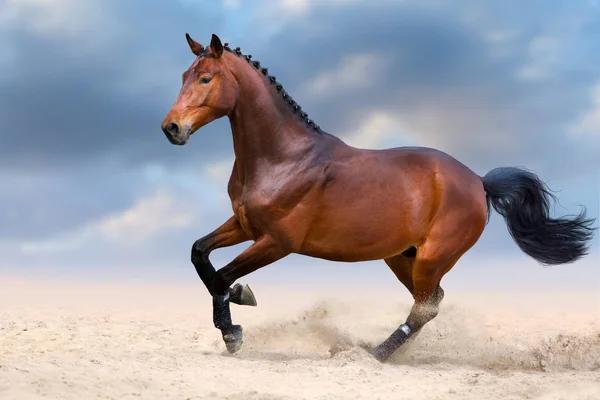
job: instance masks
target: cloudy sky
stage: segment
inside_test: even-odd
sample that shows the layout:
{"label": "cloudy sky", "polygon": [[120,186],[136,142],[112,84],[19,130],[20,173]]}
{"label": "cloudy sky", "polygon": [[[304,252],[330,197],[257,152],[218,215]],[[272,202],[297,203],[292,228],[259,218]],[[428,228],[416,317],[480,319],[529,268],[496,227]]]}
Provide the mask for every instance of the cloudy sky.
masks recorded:
{"label": "cloudy sky", "polygon": [[[194,61],[184,37],[186,32],[205,45],[213,33],[262,62],[322,128],[355,146],[373,148],[419,145],[435,147],[450,153],[481,175],[500,165],[525,166],[537,172],[561,197],[557,214],[574,213],[584,204],[591,216],[598,217],[600,188],[600,8],[597,0],[491,1],[469,0],[370,1],[350,0],[161,0],[1,0],[0,9],[0,270],[2,274],[84,279],[170,280],[200,283],[188,259],[192,242],[215,228],[232,215],[225,187],[234,157],[228,122],[221,119],[197,133],[186,147],[170,146],[159,125],[179,92],[181,73]],[[502,220],[496,214],[479,242],[445,279],[452,286],[526,288],[531,286],[600,289],[600,263],[597,239],[591,257],[573,265],[543,268],[523,254],[511,240]],[[294,255],[255,273],[243,281],[296,282],[390,282],[394,279],[383,261],[343,265]],[[246,247],[248,243],[213,253],[213,262],[220,267]]]}

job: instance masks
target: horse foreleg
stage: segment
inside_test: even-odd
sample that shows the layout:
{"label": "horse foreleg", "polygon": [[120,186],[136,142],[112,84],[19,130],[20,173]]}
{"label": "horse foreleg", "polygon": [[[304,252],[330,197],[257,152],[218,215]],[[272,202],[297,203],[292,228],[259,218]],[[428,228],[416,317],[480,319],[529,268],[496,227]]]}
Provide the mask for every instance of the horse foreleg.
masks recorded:
{"label": "horse foreleg", "polygon": [[[198,275],[201,279],[209,292],[212,296],[212,281],[216,272],[209,259],[210,253],[214,250],[225,247],[233,246],[251,239],[248,236],[243,230],[237,219],[232,216],[221,226],[211,233],[199,239],[193,244],[191,252],[191,261],[195,268]],[[242,305],[257,306],[256,300],[250,288],[246,285],[236,284],[234,287],[229,289],[230,301],[236,304]]]}
{"label": "horse foreleg", "polygon": [[239,325],[233,325],[229,306],[230,298],[230,293],[228,289],[236,280],[258,269],[274,262],[286,256],[290,252],[284,250],[280,243],[268,234],[260,237],[249,247],[245,250],[226,266],[217,271],[214,275],[212,283],[213,303],[213,320],[215,327],[221,330],[224,341],[229,352],[234,353],[242,346],[242,327]]}

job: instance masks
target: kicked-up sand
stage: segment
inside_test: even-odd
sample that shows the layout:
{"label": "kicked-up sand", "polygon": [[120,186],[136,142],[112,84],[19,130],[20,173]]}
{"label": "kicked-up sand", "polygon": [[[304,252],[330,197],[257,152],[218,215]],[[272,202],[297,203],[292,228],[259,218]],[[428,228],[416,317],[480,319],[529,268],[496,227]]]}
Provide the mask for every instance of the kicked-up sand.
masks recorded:
{"label": "kicked-up sand", "polygon": [[332,289],[288,286],[278,289],[253,283],[252,288],[258,300],[258,307],[232,306],[234,322],[243,324],[245,334],[243,348],[233,356],[226,352],[218,331],[212,327],[210,299],[199,281],[182,286],[137,284],[128,285],[34,282],[8,278],[0,281],[0,400],[57,399],[345,399],[451,399],[489,399],[600,400],[600,296],[595,293],[458,293],[447,291],[439,316],[385,364],[378,363],[363,349],[382,342],[406,317],[412,303],[404,289],[341,287]]}

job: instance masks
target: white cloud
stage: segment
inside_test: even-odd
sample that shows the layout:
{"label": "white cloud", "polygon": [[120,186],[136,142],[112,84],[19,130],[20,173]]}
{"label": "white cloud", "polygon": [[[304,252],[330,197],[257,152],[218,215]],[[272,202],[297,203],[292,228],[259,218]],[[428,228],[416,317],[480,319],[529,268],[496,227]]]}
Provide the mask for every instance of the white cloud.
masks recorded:
{"label": "white cloud", "polygon": [[209,164],[205,167],[205,171],[209,178],[219,185],[226,185],[228,182],[232,171],[234,159],[229,157],[227,158],[211,164]]}
{"label": "white cloud", "polygon": [[529,80],[535,80],[548,78],[552,76],[553,68],[560,62],[562,47],[561,41],[555,37],[545,35],[536,37],[530,42],[529,47],[530,62],[518,69],[517,76],[522,79]]}
{"label": "white cloud", "polygon": [[20,243],[21,252],[28,253],[60,252],[78,250],[90,243],[94,243],[100,240],[118,245],[131,246],[139,246],[166,232],[175,231],[189,227],[197,222],[198,217],[188,199],[182,199],[169,190],[162,188],[150,196],[142,198],[132,207],[121,212],[102,218],[65,235],[40,241]]}
{"label": "white cloud", "polygon": [[280,0],[280,8],[291,13],[305,13],[310,7],[310,0]]}
{"label": "white cloud", "polygon": [[536,80],[553,78],[556,74],[569,69],[576,65],[580,68],[589,63],[589,56],[585,55],[586,51],[579,48],[587,39],[588,34],[586,32],[589,23],[594,23],[594,14],[589,12],[589,8],[592,4],[573,2],[573,7],[566,8],[555,16],[542,21],[537,36],[531,39],[528,46],[529,60],[517,70],[517,77],[526,80]]}
{"label": "white cloud", "polygon": [[367,0],[279,0],[278,6],[281,10],[289,12],[290,14],[294,14],[298,15],[298,13],[303,14],[307,12],[311,8],[317,6],[321,6],[326,3],[333,4],[337,6],[345,5],[353,3],[363,2]]}
{"label": "white cloud", "polygon": [[228,9],[231,10],[237,10],[241,5],[241,0],[223,0],[223,6]]}
{"label": "white cloud", "polygon": [[[374,112],[354,131],[340,136],[346,143],[357,148],[372,149],[379,149],[387,146],[385,142],[393,140],[400,142],[403,138],[404,131],[406,132],[401,118],[387,113],[379,112]],[[407,143],[402,143],[395,146],[405,145]]]}
{"label": "white cloud", "polygon": [[[0,5],[0,30],[13,28],[17,26],[28,30],[41,36],[52,36],[75,37],[83,32],[88,31],[91,26],[100,24],[94,22],[107,21],[106,8],[96,1],[64,0],[5,0],[4,5]],[[103,30],[97,29],[92,40],[97,40],[96,35],[101,35]],[[86,37],[85,45],[89,45],[89,37]]]}
{"label": "white cloud", "polygon": [[135,206],[130,209],[96,223],[94,228],[106,239],[139,243],[144,241],[164,231],[181,229],[190,226],[195,222],[195,216],[185,202],[181,203],[173,194],[165,190],[161,189],[151,196],[140,200]]}
{"label": "white cloud", "polygon": [[92,0],[83,1],[79,0],[2,0],[0,4],[0,54],[0,66],[2,73],[0,79],[9,80],[13,74],[18,74],[21,67],[18,63],[18,55],[26,53],[28,49],[20,47],[17,36],[22,32],[42,38],[46,41],[53,41],[60,42],[64,55],[72,56],[72,60],[84,60],[90,56],[101,54],[114,45],[114,39],[122,36],[122,29],[125,25],[114,15],[110,15],[108,7],[98,1]]}
{"label": "white cloud", "polygon": [[288,27],[290,22],[300,20],[315,8],[330,5],[341,7],[354,3],[366,2],[368,0],[257,0],[254,18],[255,24],[261,26],[261,30],[254,32],[254,40],[262,39],[264,40],[277,35]]}
{"label": "white cloud", "polygon": [[44,240],[20,243],[19,248],[21,252],[27,254],[48,253],[65,252],[74,250],[83,246],[90,238],[90,230],[82,230],[81,232]]}
{"label": "white cloud", "polygon": [[514,29],[494,29],[483,32],[483,36],[489,43],[498,44],[504,43],[512,41],[517,38],[519,34],[518,30]]}
{"label": "white cloud", "polygon": [[489,48],[488,53],[490,57],[495,60],[511,57],[517,52],[521,44],[519,40],[521,33],[518,29],[500,28],[493,29],[483,29],[482,36],[487,43]]}
{"label": "white cloud", "polygon": [[433,147],[451,154],[457,157],[466,157],[465,161],[476,154],[469,154],[464,152],[466,145],[472,149],[488,149],[492,148],[499,152],[508,152],[515,148],[521,138],[513,134],[513,122],[519,115],[512,109],[497,109],[488,105],[486,98],[476,89],[466,88],[461,90],[441,91],[433,93],[410,93],[414,100],[413,105],[394,112],[403,134],[416,141],[419,146]]}
{"label": "white cloud", "polygon": [[305,13],[311,8],[315,6],[320,6],[325,3],[329,3],[338,6],[361,2],[365,2],[367,0],[279,0],[279,7],[283,10],[292,13]]}
{"label": "white cloud", "polygon": [[595,145],[600,145],[600,82],[591,90],[591,105],[590,109],[586,111],[570,129],[570,134],[572,138],[578,140],[587,139],[591,139]]}
{"label": "white cloud", "polygon": [[379,54],[365,53],[346,55],[339,63],[337,67],[323,72],[307,84],[305,89],[313,96],[321,96],[327,93],[333,93],[337,91],[351,88],[354,89],[363,89],[377,83],[377,77],[384,75],[386,69],[389,65],[386,58]]}

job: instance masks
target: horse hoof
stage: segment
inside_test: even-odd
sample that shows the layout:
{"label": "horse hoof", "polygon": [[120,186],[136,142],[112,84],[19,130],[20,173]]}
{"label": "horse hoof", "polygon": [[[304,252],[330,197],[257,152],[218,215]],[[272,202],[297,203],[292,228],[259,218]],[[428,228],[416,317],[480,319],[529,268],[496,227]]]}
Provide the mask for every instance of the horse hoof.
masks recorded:
{"label": "horse hoof", "polygon": [[369,353],[378,361],[382,363],[386,361],[389,357],[388,351],[380,346],[376,346],[378,347],[373,348]]}
{"label": "horse hoof", "polygon": [[241,348],[243,341],[243,331],[241,325],[233,325],[227,332],[223,332],[223,339],[225,343],[228,352],[233,353],[237,352]]}
{"label": "horse hoof", "polygon": [[248,285],[244,285],[236,283],[230,291],[230,302],[240,305],[253,306],[257,306],[257,302],[255,297],[252,291]]}

